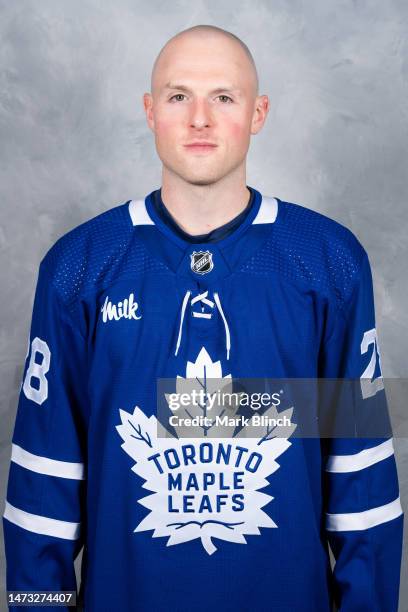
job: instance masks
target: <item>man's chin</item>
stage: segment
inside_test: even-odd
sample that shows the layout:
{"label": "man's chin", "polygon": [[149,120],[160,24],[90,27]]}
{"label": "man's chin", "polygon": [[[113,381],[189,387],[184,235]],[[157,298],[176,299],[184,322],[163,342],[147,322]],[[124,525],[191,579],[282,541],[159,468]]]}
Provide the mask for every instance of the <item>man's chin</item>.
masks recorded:
{"label": "man's chin", "polygon": [[192,185],[201,186],[207,186],[212,185],[218,181],[220,179],[217,177],[212,176],[210,177],[206,177],[200,176],[202,177],[185,177],[186,182],[187,182]]}
{"label": "man's chin", "polygon": [[184,172],[179,174],[185,181],[192,185],[203,186],[211,185],[217,182],[222,178],[219,174],[208,172]]}
{"label": "man's chin", "polygon": [[176,166],[170,166],[169,164],[165,164],[166,167],[171,173],[179,176],[186,182],[192,185],[201,186],[208,186],[216,183],[223,177],[219,173],[219,167],[217,172],[214,168],[211,172],[210,168],[192,168],[188,165],[179,164]]}

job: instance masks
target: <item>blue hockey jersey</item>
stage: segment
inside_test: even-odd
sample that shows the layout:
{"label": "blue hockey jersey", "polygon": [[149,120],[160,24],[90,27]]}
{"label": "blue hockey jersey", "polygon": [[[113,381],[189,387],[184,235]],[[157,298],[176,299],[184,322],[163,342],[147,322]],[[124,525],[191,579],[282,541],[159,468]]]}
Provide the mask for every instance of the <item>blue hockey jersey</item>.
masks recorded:
{"label": "blue hockey jersey", "polygon": [[[40,264],[27,352],[12,443],[11,463],[3,521],[9,590],[77,590],[73,561],[83,546],[80,598],[88,612],[196,612],[221,611],[329,612],[334,601],[342,612],[397,612],[398,606],[403,520],[392,437],[319,439],[290,436],[259,440],[235,433],[228,437],[159,435],[157,379],[194,379],[202,385],[206,378],[353,378],[362,381],[357,406],[379,398],[387,411],[376,330],[371,271],[366,251],[351,231],[323,214],[254,190],[254,200],[246,219],[228,236],[212,244],[193,244],[180,238],[157,214],[150,194],[143,200],[133,200],[110,209],[66,233],[47,252]],[[337,562],[331,570],[328,543]]]}

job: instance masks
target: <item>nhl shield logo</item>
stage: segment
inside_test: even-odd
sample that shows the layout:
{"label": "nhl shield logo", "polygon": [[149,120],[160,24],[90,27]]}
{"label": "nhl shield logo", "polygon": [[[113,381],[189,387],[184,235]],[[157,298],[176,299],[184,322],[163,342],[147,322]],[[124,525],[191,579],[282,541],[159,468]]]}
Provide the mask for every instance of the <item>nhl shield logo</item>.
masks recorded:
{"label": "nhl shield logo", "polygon": [[205,274],[211,271],[214,266],[211,252],[207,250],[208,251],[195,251],[190,255],[191,259],[191,267],[192,271],[198,274]]}

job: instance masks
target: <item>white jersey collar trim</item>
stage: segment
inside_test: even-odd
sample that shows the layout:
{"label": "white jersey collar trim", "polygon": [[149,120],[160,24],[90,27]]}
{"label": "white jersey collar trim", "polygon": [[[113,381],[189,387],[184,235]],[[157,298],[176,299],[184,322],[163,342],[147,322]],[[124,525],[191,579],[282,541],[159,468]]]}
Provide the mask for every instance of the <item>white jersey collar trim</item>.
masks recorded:
{"label": "white jersey collar trim", "polygon": [[[262,195],[262,201],[258,212],[252,223],[253,224],[261,224],[274,223],[277,217],[278,211],[278,202],[276,198]],[[133,226],[140,225],[154,225],[154,221],[150,217],[147,211],[144,198],[137,200],[130,200],[128,207]]]}

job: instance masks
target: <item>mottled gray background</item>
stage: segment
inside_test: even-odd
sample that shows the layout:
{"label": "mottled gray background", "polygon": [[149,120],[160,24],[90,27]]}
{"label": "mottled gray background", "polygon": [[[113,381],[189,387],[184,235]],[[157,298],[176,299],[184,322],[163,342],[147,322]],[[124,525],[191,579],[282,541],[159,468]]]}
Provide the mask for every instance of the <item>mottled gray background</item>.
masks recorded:
{"label": "mottled gray background", "polygon": [[[0,0],[0,230],[2,309],[0,335],[1,367],[0,501],[3,510],[11,440],[39,261],[58,237],[85,220],[130,198],[141,197],[160,185],[161,167],[143,111],[142,94],[149,89],[150,68],[158,51],[170,36],[189,26],[207,22],[231,30],[249,44],[258,66],[262,93],[270,95],[271,110],[264,130],[253,139],[248,160],[247,183],[269,195],[296,202],[325,213],[351,228],[366,248],[373,268],[377,318],[384,377],[407,377],[407,166],[408,88],[407,29],[408,3],[404,0],[338,0],[329,3],[322,0],[254,0],[217,3],[212,1],[51,0]],[[408,439],[395,440],[403,508],[408,509]],[[403,561],[400,612],[408,612],[407,560]],[[0,582],[4,589],[4,552],[0,538]]]}

